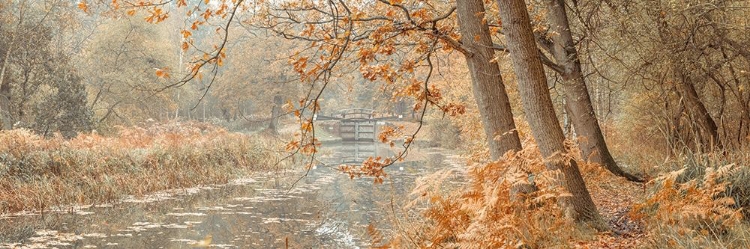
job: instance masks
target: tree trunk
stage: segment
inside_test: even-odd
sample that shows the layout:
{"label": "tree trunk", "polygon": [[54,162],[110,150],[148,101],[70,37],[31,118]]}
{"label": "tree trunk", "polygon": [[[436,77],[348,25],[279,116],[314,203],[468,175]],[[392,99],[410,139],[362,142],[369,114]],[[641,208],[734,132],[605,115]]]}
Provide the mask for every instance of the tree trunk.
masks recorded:
{"label": "tree trunk", "polygon": [[10,81],[5,81],[5,75],[9,64],[10,64],[9,60],[13,44],[13,38],[11,42],[6,49],[3,59],[2,68],[0,68],[0,130],[4,130],[11,129],[13,124],[11,118],[10,108],[11,104],[11,88]]}
{"label": "tree trunk", "polygon": [[[737,134],[737,145],[740,146],[744,143],[743,138],[747,136],[746,134],[750,134],[750,129],[743,128],[743,124],[750,123],[750,103],[743,97],[743,93],[740,89],[743,83],[739,79],[733,65],[730,61],[728,65],[730,74],[735,85],[734,87],[730,86],[730,91],[735,97],[741,110]],[[729,61],[729,57],[728,56],[723,47],[721,49],[722,55],[725,60]],[[723,40],[728,40],[722,33],[721,38]]]}
{"label": "tree trunk", "polygon": [[672,34],[664,15],[662,9],[661,3],[656,2],[656,12],[651,13],[656,17],[657,29],[660,40],[667,50],[674,52],[669,57],[669,62],[674,75],[675,85],[678,93],[682,98],[691,121],[696,123],[698,127],[700,140],[702,144],[700,146],[707,151],[722,147],[718,132],[718,127],[700,98],[696,91],[684,61],[679,59],[684,56],[679,51],[684,49],[678,46],[683,43],[675,40],[676,35]]}
{"label": "tree trunk", "polygon": [[578,166],[574,160],[565,160],[565,154],[569,152],[564,145],[564,135],[557,119],[549,92],[545,74],[535,41],[529,16],[524,0],[497,0],[504,31],[517,80],[525,112],[534,137],[542,154],[545,158],[547,168],[551,170],[560,170],[564,176],[566,189],[572,194],[568,202],[575,212],[574,217],[577,221],[587,223],[600,230],[607,230],[606,224],[602,220],[581,176]]}
{"label": "tree trunk", "polygon": [[275,95],[273,99],[273,104],[270,122],[269,125],[269,129],[275,134],[279,133],[278,132],[278,127],[279,123],[278,121],[281,111],[281,106],[283,102],[283,100],[281,96],[277,95]]}
{"label": "tree trunk", "polygon": [[0,130],[7,130],[12,129],[13,122],[10,110],[11,103],[10,88],[10,84],[1,84],[0,87]]}
{"label": "tree trunk", "polygon": [[548,14],[551,30],[555,34],[552,38],[554,42],[552,50],[556,61],[564,70],[561,74],[565,82],[562,85],[567,99],[566,106],[570,113],[577,137],[583,160],[590,161],[601,165],[614,174],[618,176],[626,177],[628,180],[642,182],[643,179],[624,172],[617,164],[608,149],[596,116],[581,68],[579,57],[572,36],[568,18],[566,13],[564,0],[547,0]]}
{"label": "tree trunk", "polygon": [[678,79],[676,83],[678,92],[683,99],[690,116],[691,120],[697,124],[700,132],[701,146],[704,150],[709,151],[715,148],[720,148],[721,144],[718,133],[718,127],[705,106],[699,97],[694,87],[692,82],[686,74],[685,69],[675,62],[673,68]]}
{"label": "tree trunk", "polygon": [[469,52],[464,54],[472,79],[473,94],[481,116],[485,134],[489,144],[490,153],[492,160],[496,160],[509,151],[519,151],[522,147],[517,133],[509,100],[498,64],[494,59],[495,53],[492,47],[492,40],[488,26],[482,22],[485,9],[483,0],[465,0],[457,2],[457,11],[459,28],[462,35],[461,41]]}
{"label": "tree trunk", "polygon": [[10,62],[10,56],[14,49],[14,45],[15,45],[23,23],[24,23],[26,10],[26,2],[21,2],[18,10],[18,20],[15,29],[12,33],[9,44],[8,43],[3,58],[2,68],[0,70],[0,130],[7,129],[12,129],[15,121],[10,110],[12,103],[11,88],[10,81],[6,81],[5,78]]}

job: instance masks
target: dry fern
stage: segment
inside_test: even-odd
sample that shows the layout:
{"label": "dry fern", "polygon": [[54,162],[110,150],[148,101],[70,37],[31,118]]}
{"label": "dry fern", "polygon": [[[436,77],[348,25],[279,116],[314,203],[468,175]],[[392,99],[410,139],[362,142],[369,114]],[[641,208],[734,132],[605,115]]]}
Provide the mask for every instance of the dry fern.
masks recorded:
{"label": "dry fern", "polygon": [[[532,248],[565,245],[574,240],[570,228],[575,226],[574,221],[567,218],[559,205],[560,198],[569,195],[559,183],[560,173],[546,170],[543,160],[535,146],[527,142],[526,149],[514,154],[509,152],[499,161],[471,166],[466,172],[467,184],[462,188],[449,193],[440,193],[439,183],[450,175],[450,172],[440,172],[419,181],[413,193],[415,200],[411,205],[427,204],[428,208],[422,214],[427,221],[410,234],[400,236],[419,238],[415,246],[426,248],[509,248],[528,247]],[[514,189],[520,186],[538,186],[538,191],[521,194],[525,198],[512,198]]]}
{"label": "dry fern", "polygon": [[667,173],[651,181],[651,183],[656,190],[644,203],[637,205],[633,215],[646,220],[653,233],[657,235],[656,240],[664,239],[670,247],[678,246],[681,239],[674,237],[659,237],[667,231],[674,231],[676,235],[687,240],[695,240],[703,237],[710,236],[717,240],[721,240],[721,236],[742,222],[741,210],[734,207],[735,203],[734,199],[724,195],[729,183],[724,180],[741,170],[734,163],[716,168],[710,167],[705,168],[705,175],[701,178],[691,180],[680,184],[677,179],[687,172],[687,168]]}

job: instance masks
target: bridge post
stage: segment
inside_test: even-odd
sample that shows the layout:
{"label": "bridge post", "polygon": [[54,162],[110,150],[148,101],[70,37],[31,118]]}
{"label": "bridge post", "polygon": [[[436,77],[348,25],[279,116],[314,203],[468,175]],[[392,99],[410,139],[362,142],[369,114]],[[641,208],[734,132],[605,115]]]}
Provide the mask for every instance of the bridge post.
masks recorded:
{"label": "bridge post", "polygon": [[358,122],[354,122],[355,126],[354,131],[355,133],[354,138],[355,136],[355,141],[359,141],[359,129],[360,129],[359,127],[360,123]]}

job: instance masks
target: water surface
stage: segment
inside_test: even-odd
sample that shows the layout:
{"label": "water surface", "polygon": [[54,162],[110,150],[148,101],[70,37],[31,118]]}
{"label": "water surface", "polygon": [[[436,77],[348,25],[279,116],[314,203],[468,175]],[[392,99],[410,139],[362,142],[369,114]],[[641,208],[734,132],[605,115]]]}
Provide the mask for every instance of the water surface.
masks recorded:
{"label": "water surface", "polygon": [[356,162],[374,155],[387,156],[391,152],[389,148],[371,143],[339,143],[325,146],[320,164],[300,179],[304,172],[300,171],[272,172],[238,180],[231,184],[179,190],[142,198],[132,198],[115,205],[82,207],[44,214],[9,216],[0,218],[0,248],[191,248],[202,245],[209,245],[213,248],[351,248],[369,247],[371,239],[366,234],[366,226],[371,225],[386,233],[393,232],[392,221],[408,214],[400,209],[406,201],[416,178],[446,167],[457,167],[458,159],[446,160],[443,151],[426,152],[430,160],[414,161],[393,165],[385,184],[375,185],[370,178],[352,179],[334,169],[342,162]]}

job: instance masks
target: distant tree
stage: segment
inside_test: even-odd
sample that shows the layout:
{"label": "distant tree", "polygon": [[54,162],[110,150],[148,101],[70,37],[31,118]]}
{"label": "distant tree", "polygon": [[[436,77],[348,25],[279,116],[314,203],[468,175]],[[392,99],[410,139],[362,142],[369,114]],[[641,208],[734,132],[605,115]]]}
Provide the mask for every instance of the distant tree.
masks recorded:
{"label": "distant tree", "polygon": [[[46,98],[35,107],[36,117],[33,127],[35,131],[46,136],[51,135],[53,131],[59,131],[64,137],[69,138],[75,137],[80,132],[87,132],[92,130],[92,113],[87,104],[87,93],[81,78],[68,68],[59,68],[53,83],[51,84],[54,88],[55,94]],[[60,60],[57,64],[66,64],[66,60]]]}
{"label": "distant tree", "polygon": [[608,148],[592,105],[584,76],[582,72],[580,59],[576,48],[566,10],[565,0],[546,0],[547,11],[552,43],[543,42],[554,56],[556,62],[562,70],[560,73],[564,81],[562,85],[566,98],[566,108],[570,113],[578,140],[583,159],[598,163],[614,174],[636,181],[643,181],[640,178],[625,172],[617,165]]}
{"label": "distant tree", "polygon": [[655,20],[659,39],[666,49],[673,52],[669,57],[669,61],[673,75],[674,84],[689,117],[697,125],[700,142],[707,150],[711,150],[715,147],[721,147],[721,140],[719,139],[718,126],[698,94],[695,88],[695,75],[691,74],[690,69],[689,53],[680,53],[686,47],[680,39],[682,30],[672,28],[668,21],[664,4],[660,2],[655,2],[654,9],[651,14]]}
{"label": "distant tree", "polygon": [[202,79],[206,87],[211,84],[211,90],[205,93],[216,103],[215,108],[221,110],[222,115],[226,121],[231,121],[241,118],[246,118],[251,115],[256,119],[260,115],[265,120],[247,120],[255,122],[259,121],[268,122],[269,128],[276,129],[278,125],[278,118],[287,112],[280,108],[288,102],[294,102],[301,97],[299,84],[295,84],[295,74],[285,69],[288,64],[290,54],[279,51],[289,51],[295,46],[296,42],[274,36],[263,30],[248,30],[238,25],[230,28],[237,31],[235,36],[229,37],[227,52],[233,55],[227,58],[217,77],[213,83],[209,83],[210,79]]}
{"label": "distant tree", "polygon": [[639,136],[641,140],[648,140],[658,149],[663,149],[674,155],[679,155],[687,151],[703,152],[744,147],[750,140],[746,139],[750,132],[750,94],[750,81],[741,68],[747,68],[750,62],[747,48],[750,44],[745,18],[750,12],[738,1],[695,2],[687,1],[652,1],[611,2],[601,5],[599,1],[580,2],[575,15],[591,35],[583,42],[588,43],[595,60],[608,63],[597,65],[596,74],[605,74],[605,78],[626,84],[626,98],[618,104],[628,107],[628,112],[622,114],[620,131],[632,130],[629,136]]}
{"label": "distant tree", "polygon": [[15,1],[7,5],[0,6],[0,12],[4,18],[0,18],[0,36],[7,39],[0,39],[0,91],[0,118],[4,129],[24,127],[33,129],[44,134],[60,131],[67,137],[72,137],[79,131],[87,131],[91,129],[89,111],[86,104],[86,91],[70,60],[70,51],[64,48],[62,38],[68,25],[76,25],[75,21],[70,18],[73,9],[68,1],[52,1],[39,2],[29,1]]}
{"label": "distant tree", "polygon": [[8,47],[7,59],[3,65],[3,72],[4,83],[0,88],[0,95],[3,99],[3,108],[6,112],[6,119],[9,121],[6,128],[14,128],[17,124],[24,125],[30,122],[30,117],[29,104],[32,100],[32,96],[39,93],[38,91],[41,86],[48,83],[54,76],[52,71],[56,66],[47,59],[52,57],[50,44],[52,37],[51,33],[53,30],[45,24],[40,23],[38,24],[24,24],[25,29],[33,29],[37,31],[20,37],[15,38],[14,45]]}
{"label": "distant tree", "polygon": [[102,128],[123,124],[128,125],[138,124],[148,119],[161,120],[172,118],[180,105],[176,97],[179,90],[183,96],[182,101],[195,101],[189,95],[192,89],[188,87],[177,89],[167,88],[168,80],[154,74],[155,69],[177,71],[178,50],[175,39],[169,40],[168,25],[160,26],[150,25],[135,17],[125,16],[119,19],[105,21],[94,27],[95,31],[86,42],[86,49],[76,56],[79,63],[79,73],[88,89],[89,97],[88,103],[93,111],[93,116],[97,124]]}

